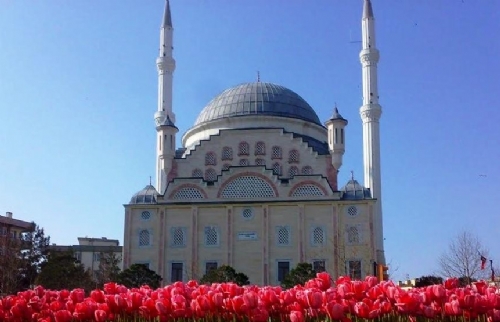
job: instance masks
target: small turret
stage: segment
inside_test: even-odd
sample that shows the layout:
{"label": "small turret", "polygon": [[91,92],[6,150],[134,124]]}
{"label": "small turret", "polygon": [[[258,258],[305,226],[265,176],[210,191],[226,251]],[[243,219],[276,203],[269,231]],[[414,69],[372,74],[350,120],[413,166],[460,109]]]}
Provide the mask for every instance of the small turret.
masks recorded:
{"label": "small turret", "polygon": [[338,171],[342,165],[343,157],[345,150],[345,127],[349,122],[341,116],[338,111],[337,107],[335,107],[334,112],[332,116],[325,124],[327,128],[328,132],[328,142],[329,148],[332,158],[332,164]]}

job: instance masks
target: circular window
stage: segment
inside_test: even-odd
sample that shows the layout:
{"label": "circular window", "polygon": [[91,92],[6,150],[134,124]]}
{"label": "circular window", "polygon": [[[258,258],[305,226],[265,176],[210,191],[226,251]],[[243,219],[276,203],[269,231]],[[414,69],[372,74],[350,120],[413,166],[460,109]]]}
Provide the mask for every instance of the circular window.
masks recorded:
{"label": "circular window", "polygon": [[141,219],[144,220],[149,220],[151,217],[151,213],[148,211],[143,211],[141,214]]}
{"label": "circular window", "polygon": [[250,208],[244,208],[242,212],[242,216],[245,220],[249,220],[253,218],[253,210]]}
{"label": "circular window", "polygon": [[358,210],[357,207],[353,206],[350,206],[347,210],[348,215],[351,216],[355,216],[358,214]]}

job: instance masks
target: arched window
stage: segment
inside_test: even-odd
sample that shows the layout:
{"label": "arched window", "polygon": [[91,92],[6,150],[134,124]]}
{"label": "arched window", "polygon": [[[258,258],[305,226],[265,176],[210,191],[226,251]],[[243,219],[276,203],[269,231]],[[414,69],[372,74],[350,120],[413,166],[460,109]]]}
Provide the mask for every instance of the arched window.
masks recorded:
{"label": "arched window", "polygon": [[214,152],[207,152],[205,156],[205,165],[216,165],[216,156]]}
{"label": "arched window", "polygon": [[249,155],[249,144],[247,142],[243,141],[239,143],[238,151],[238,155]]}
{"label": "arched window", "polygon": [[212,182],[217,180],[217,174],[215,170],[211,168],[210,168],[205,171],[205,180],[208,181]]}
{"label": "arched window", "polygon": [[276,235],[277,233],[276,240],[278,245],[290,245],[290,228],[287,226],[278,226],[276,229]]}
{"label": "arched window", "polygon": [[233,149],[230,147],[226,147],[228,146],[224,147],[223,146],[222,155],[222,160],[232,160],[233,158]]}
{"label": "arched window", "polygon": [[347,235],[348,243],[353,244],[357,244],[360,242],[360,238],[358,228],[355,226],[349,226],[347,230]]}
{"label": "arched window", "polygon": [[248,166],[249,164],[249,163],[248,159],[240,159],[239,164],[241,166]]}
{"label": "arched window", "polygon": [[293,166],[289,168],[289,173],[288,171],[289,178],[293,178],[294,176],[299,174],[299,169],[295,166]]}
{"label": "arched window", "polygon": [[282,168],[280,164],[278,163],[274,163],[273,166],[273,174],[277,175],[281,175],[282,171]]}
{"label": "arched window", "polygon": [[223,198],[272,198],[277,196],[272,186],[268,182],[261,178],[256,176],[247,175],[238,177],[232,180],[225,185],[220,192],[220,197]]}
{"label": "arched window", "polygon": [[255,160],[255,164],[261,166],[265,166],[266,163],[265,159],[258,158],[256,159]]}
{"label": "arched window", "polygon": [[141,230],[139,233],[139,246],[149,246],[151,243],[151,238],[149,230]]}
{"label": "arched window", "polygon": [[299,151],[295,149],[293,149],[289,151],[289,163],[298,163],[300,160]]}
{"label": "arched window", "polygon": [[202,178],[203,177],[203,173],[201,169],[194,169],[192,172],[192,177],[198,178]]}
{"label": "arched window", "polygon": [[255,155],[265,155],[265,143],[261,141],[260,141],[255,144]]}
{"label": "arched window", "polygon": [[282,151],[281,147],[277,146],[273,146],[272,149],[272,154],[271,158],[274,159],[282,159]]}
{"label": "arched window", "polygon": [[186,232],[185,228],[181,227],[172,227],[170,236],[171,240],[171,246],[174,247],[184,247],[186,244]]}
{"label": "arched window", "polygon": [[312,167],[308,166],[303,166],[305,167],[302,167],[301,173],[304,175],[312,175],[313,173]]}
{"label": "arched window", "polygon": [[322,227],[314,227],[312,230],[312,234],[311,238],[312,244],[317,246],[322,245],[325,243],[325,236],[324,231]]}
{"label": "arched window", "polygon": [[205,227],[205,245],[208,246],[215,246],[219,245],[219,236],[217,227],[209,226],[210,227]]}

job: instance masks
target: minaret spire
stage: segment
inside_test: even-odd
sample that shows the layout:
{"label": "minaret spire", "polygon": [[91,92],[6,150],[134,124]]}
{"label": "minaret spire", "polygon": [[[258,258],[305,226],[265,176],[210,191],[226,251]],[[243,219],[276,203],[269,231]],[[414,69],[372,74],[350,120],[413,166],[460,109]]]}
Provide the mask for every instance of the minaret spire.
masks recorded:
{"label": "minaret spire", "polygon": [[176,64],[173,55],[173,30],[170,6],[169,0],[166,0],[162,24],[160,31],[160,45],[159,56],[156,61],[158,74],[158,104],[157,111],[154,116],[158,135],[157,140],[156,189],[160,194],[164,193],[168,179],[169,173],[173,165],[173,159],[175,155],[175,135],[178,130],[175,124],[175,115],[172,107],[173,97],[173,74]]}
{"label": "minaret spire", "polygon": [[168,27],[172,28],[173,27],[172,23],[170,5],[169,0],[166,0],[166,3],[164,12],[164,16],[162,24],[162,28]]}
{"label": "minaret spire", "polygon": [[371,190],[373,198],[377,199],[374,211],[374,227],[376,255],[375,261],[378,263],[385,263],[385,259],[383,243],[381,180],[379,119],[382,113],[382,109],[379,103],[378,83],[377,74],[377,64],[379,60],[379,52],[376,47],[375,26],[375,20],[372,5],[370,0],[364,0],[363,14],[362,19],[362,49],[360,53],[360,59],[362,67],[363,93],[363,104],[360,109],[360,113],[363,123],[363,149],[364,171],[364,185]]}

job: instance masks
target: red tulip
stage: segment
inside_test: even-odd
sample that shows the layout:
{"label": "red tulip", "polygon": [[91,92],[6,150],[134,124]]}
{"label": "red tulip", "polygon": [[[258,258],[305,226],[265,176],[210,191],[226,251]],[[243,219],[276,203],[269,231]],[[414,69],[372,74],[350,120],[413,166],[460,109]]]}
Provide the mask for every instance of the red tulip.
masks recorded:
{"label": "red tulip", "polygon": [[447,278],[444,283],[444,287],[449,290],[458,288],[459,284],[459,282],[458,278]]}
{"label": "red tulip", "polygon": [[370,309],[368,305],[366,303],[362,302],[357,302],[354,306],[354,311],[358,317],[363,318],[369,318]]}
{"label": "red tulip", "polygon": [[344,308],[342,304],[331,302],[327,304],[325,308],[328,315],[330,319],[335,320],[340,320],[344,318],[345,317]]}
{"label": "red tulip", "polygon": [[69,322],[72,320],[72,316],[70,312],[66,310],[59,310],[54,313],[54,316],[55,322]]}
{"label": "red tulip", "polygon": [[302,311],[291,311],[289,315],[290,319],[291,322],[303,322],[305,321],[305,317]]}
{"label": "red tulip", "polygon": [[91,290],[90,296],[95,302],[100,303],[104,303],[105,301],[105,293],[101,290],[93,290],[92,292]]}
{"label": "red tulip", "polygon": [[243,300],[249,310],[253,310],[253,309],[257,308],[258,304],[258,296],[256,292],[254,291],[250,291],[243,294]]}
{"label": "red tulip", "polygon": [[94,313],[95,321],[98,322],[103,322],[107,321],[107,315],[106,311],[102,310],[96,310]]}

